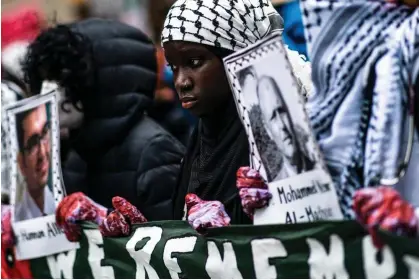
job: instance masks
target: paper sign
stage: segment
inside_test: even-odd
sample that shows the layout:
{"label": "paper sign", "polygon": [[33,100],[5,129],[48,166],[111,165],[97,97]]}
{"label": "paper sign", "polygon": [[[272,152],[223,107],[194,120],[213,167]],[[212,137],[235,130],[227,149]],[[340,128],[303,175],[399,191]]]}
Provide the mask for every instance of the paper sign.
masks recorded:
{"label": "paper sign", "polygon": [[[308,207],[314,212],[318,205],[323,205],[328,214],[321,216],[321,220],[338,220],[343,218],[334,186],[326,168],[313,134],[305,111],[302,89],[294,75],[284,46],[280,35],[273,34],[263,40],[224,59],[225,64],[231,87],[235,97],[236,105],[249,139],[251,163],[253,168],[259,170],[261,174],[266,180],[274,197],[268,208],[256,214],[254,224],[275,223],[294,223],[313,220],[307,212],[303,218],[302,212]],[[284,203],[280,203],[281,196],[274,195],[278,188],[283,189],[284,193],[295,191],[304,193],[303,197]],[[316,185],[327,186],[328,191],[324,191]],[[316,193],[304,195],[308,189]],[[293,213],[293,219],[287,219],[289,213]]]}
{"label": "paper sign", "polygon": [[78,247],[78,243],[69,243],[62,231],[55,223],[55,209],[65,195],[65,189],[62,181],[59,144],[59,130],[57,104],[57,91],[52,91],[46,94],[36,96],[29,99],[25,99],[5,108],[8,136],[7,152],[9,159],[10,174],[9,180],[11,187],[12,224],[17,243],[16,248],[16,259],[21,260],[41,257],[76,248]]}
{"label": "paper sign", "polygon": [[325,220],[341,220],[342,216],[337,204],[335,190],[328,174],[323,169],[317,169],[303,174],[291,177],[287,179],[277,181],[268,184],[272,198],[267,208],[256,211],[254,221],[254,225],[273,224],[291,224],[305,222],[313,222]]}

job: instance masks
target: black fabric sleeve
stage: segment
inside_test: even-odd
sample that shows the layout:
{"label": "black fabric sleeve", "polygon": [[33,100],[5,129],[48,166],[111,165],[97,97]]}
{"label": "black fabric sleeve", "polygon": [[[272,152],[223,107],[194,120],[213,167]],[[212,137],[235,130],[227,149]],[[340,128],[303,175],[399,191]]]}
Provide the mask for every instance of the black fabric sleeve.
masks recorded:
{"label": "black fabric sleeve", "polygon": [[158,136],[152,139],[144,149],[140,159],[139,166],[137,170],[137,194],[139,198],[136,202],[137,207],[149,221],[164,220],[173,220],[173,210],[172,197],[175,190],[180,169],[181,160],[184,154],[185,150],[182,144],[169,134]]}
{"label": "black fabric sleeve", "polygon": [[80,156],[74,150],[70,151],[66,161],[62,167],[62,171],[63,181],[67,196],[68,195],[77,192],[82,192],[88,195],[89,193],[85,176],[87,168],[86,164]]}

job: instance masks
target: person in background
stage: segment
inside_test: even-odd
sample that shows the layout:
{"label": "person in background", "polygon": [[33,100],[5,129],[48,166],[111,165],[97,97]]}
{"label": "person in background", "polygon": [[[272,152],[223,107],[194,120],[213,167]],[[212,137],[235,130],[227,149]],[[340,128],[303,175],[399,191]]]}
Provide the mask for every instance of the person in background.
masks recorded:
{"label": "person in background", "polygon": [[[181,168],[181,172],[173,199],[174,220],[188,219],[193,228],[203,232],[207,227],[224,226],[230,224],[251,224],[251,214],[242,205],[259,206],[251,203],[243,203],[240,192],[245,199],[257,193],[269,195],[266,191],[266,186],[256,171],[240,168],[249,165],[249,146],[246,134],[239,117],[222,61],[223,58],[261,39],[257,34],[267,34],[271,32],[281,32],[282,20],[267,0],[263,1],[242,0],[238,1],[217,1],[217,6],[214,10],[212,2],[186,0],[179,0],[172,7],[167,16],[162,35],[162,41],[167,61],[173,70],[175,86],[183,107],[200,119],[191,137]],[[115,196],[114,201],[116,210],[108,215],[100,227],[103,236],[129,235],[130,224],[148,219],[146,214],[142,214],[125,200]],[[249,22],[258,22],[256,33],[247,28]],[[232,33],[221,32],[228,27],[229,21],[235,28]],[[254,11],[249,14],[250,7]],[[177,16],[180,12],[185,16]],[[244,190],[239,192],[238,186]],[[197,21],[197,15],[201,15]],[[297,55],[297,61],[301,58]]]}
{"label": "person in background", "polygon": [[418,140],[419,78],[419,10],[417,1],[329,1],[301,1],[309,54],[313,66],[312,75],[315,90],[307,103],[308,114],[315,134],[336,188],[343,214],[349,219],[356,219],[370,232],[375,246],[380,247],[384,245],[378,238],[377,232],[380,228],[402,236],[417,237],[419,232],[419,144]]}
{"label": "person in background", "polygon": [[[1,100],[2,112],[4,107],[24,98],[27,94],[27,86],[24,81],[23,70],[21,64],[26,54],[29,43],[37,36],[44,26],[44,18],[38,10],[24,6],[23,7],[8,13],[2,14],[1,25],[1,52],[2,56],[1,63]],[[2,203],[9,203],[9,190],[7,161],[6,130],[5,115],[3,111],[2,116],[2,160],[1,164],[2,168]]]}
{"label": "person in background", "polygon": [[[338,2],[330,1],[330,5],[317,2],[301,2],[302,6],[305,10],[306,33],[313,69],[313,79],[315,89],[308,99],[306,107],[309,113],[310,119],[335,184],[343,213],[349,219],[354,218],[369,231],[374,245],[380,249],[385,245],[379,237],[378,230],[385,230],[398,235],[414,238],[419,238],[419,189],[417,185],[417,178],[419,162],[418,127],[419,119],[417,113],[419,105],[419,59],[418,6],[417,1],[404,1],[388,3],[372,1],[366,1],[356,4],[357,10],[352,2]],[[252,213],[256,209],[266,204],[270,197],[263,188],[239,189],[245,211]],[[238,186],[251,186],[249,178],[243,176],[247,170],[243,169],[242,173],[238,172]],[[349,14],[358,21],[341,21],[342,17],[328,17],[339,14]],[[410,116],[414,116],[415,128],[409,131],[404,130],[407,121],[411,120]],[[315,26],[310,21],[312,14],[331,20],[317,22]],[[327,71],[331,73],[326,81],[317,79]],[[386,186],[379,183],[381,179],[386,179],[383,175],[391,177]],[[336,31],[346,35],[336,37]],[[331,27],[327,31],[323,28],[326,24]],[[357,33],[350,32],[356,26]],[[366,82],[362,77],[371,77]],[[404,162],[407,155],[410,161]],[[374,103],[367,99],[373,97]],[[400,172],[400,167],[404,168],[404,172]]]}
{"label": "person in background", "polygon": [[10,195],[9,172],[7,150],[7,128],[6,115],[4,110],[3,110],[5,106],[12,104],[24,98],[26,94],[23,88],[24,87],[24,83],[13,75],[8,73],[2,66],[2,70],[1,77],[2,75],[1,86],[1,92],[2,120],[1,124],[2,136],[1,140],[2,144],[2,148],[1,155],[2,159],[1,164],[1,178],[2,176],[1,185],[1,200],[2,204],[9,204]]}
{"label": "person in background", "polygon": [[[60,117],[69,112],[82,113],[82,120],[78,127],[73,127],[70,132],[73,150],[68,157],[63,168],[64,183],[68,196],[63,199],[56,210],[57,223],[63,227],[69,240],[76,241],[79,237],[79,229],[75,222],[88,219],[99,223],[112,205],[112,197],[119,195],[128,199],[151,220],[159,220],[172,219],[172,198],[184,150],[183,145],[146,114],[152,103],[157,80],[157,68],[155,48],[148,38],[139,30],[119,22],[100,19],[91,19],[71,24],[53,27],[41,33],[29,47],[28,54],[25,64],[25,72],[32,94],[39,94],[45,81],[55,82],[60,86],[63,101],[60,106]],[[96,214],[86,216],[86,209]]]}
{"label": "person in background", "polygon": [[[2,31],[1,34],[1,45],[2,53],[6,51],[9,47],[15,48],[14,44],[20,45],[27,44],[35,39],[38,34],[45,26],[46,21],[43,14],[37,9],[31,7],[23,6],[21,8],[7,12],[2,13],[1,24]],[[7,64],[10,66],[15,65],[13,67],[19,71],[19,66],[14,64],[13,56],[7,55],[2,60],[2,65]]]}
{"label": "person in background", "polygon": [[[17,262],[14,260],[13,249],[14,241],[11,223],[10,191],[9,168],[7,161],[7,126],[4,109],[5,106],[10,105],[26,97],[28,88],[24,80],[23,70],[21,64],[26,54],[28,44],[37,36],[44,26],[44,18],[38,10],[24,7],[9,13],[2,13],[1,26],[1,49],[2,53],[1,68],[1,108],[2,112],[1,129],[1,140],[2,144],[1,157],[2,157],[1,164],[2,171],[1,178],[1,231],[2,278],[31,278],[29,262]],[[20,186],[25,183],[21,173],[17,173],[17,182]]]}

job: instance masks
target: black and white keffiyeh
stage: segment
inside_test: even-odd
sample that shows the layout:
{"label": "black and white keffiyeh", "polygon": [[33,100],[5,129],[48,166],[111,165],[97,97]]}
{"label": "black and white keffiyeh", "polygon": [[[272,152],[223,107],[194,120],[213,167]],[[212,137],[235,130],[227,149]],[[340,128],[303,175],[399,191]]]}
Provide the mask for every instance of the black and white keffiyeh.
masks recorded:
{"label": "black and white keffiyeh", "polygon": [[[235,51],[246,47],[256,42],[271,33],[276,32],[282,33],[284,24],[282,18],[273,7],[270,0],[178,0],[173,5],[167,15],[162,33],[162,44],[169,41],[181,41],[197,43]],[[311,70],[310,63],[301,55],[297,51],[293,51],[287,48],[288,56],[294,72],[305,95],[310,95],[312,87],[311,78]]]}
{"label": "black and white keffiyeh", "polygon": [[[353,194],[359,188],[377,185],[387,181],[390,186],[395,183],[409,151],[408,144],[412,137],[412,132],[408,128],[410,105],[409,90],[417,84],[419,69],[419,9],[377,1],[355,0],[347,1],[325,0],[302,0],[300,3],[310,59],[312,64],[312,77],[315,90],[307,105],[312,126],[336,186],[343,212],[348,217],[354,217],[351,208]],[[404,196],[419,201],[417,183],[410,189],[416,188],[416,196],[411,190]],[[413,163],[409,167],[419,169]]]}
{"label": "black and white keffiyeh", "polygon": [[1,174],[2,178],[1,185],[1,193],[9,196],[10,190],[9,177],[10,167],[8,164],[8,152],[7,148],[8,134],[8,124],[4,108],[6,105],[10,105],[24,98],[24,94],[21,88],[13,82],[5,80],[1,80],[1,108],[2,112],[1,117],[1,143],[2,147],[1,152]]}
{"label": "black and white keffiyeh", "polygon": [[283,20],[273,7],[269,0],[177,0],[171,8],[167,16],[162,33],[162,43],[175,40],[193,42],[235,51],[247,47],[275,30],[282,31],[283,27]]}

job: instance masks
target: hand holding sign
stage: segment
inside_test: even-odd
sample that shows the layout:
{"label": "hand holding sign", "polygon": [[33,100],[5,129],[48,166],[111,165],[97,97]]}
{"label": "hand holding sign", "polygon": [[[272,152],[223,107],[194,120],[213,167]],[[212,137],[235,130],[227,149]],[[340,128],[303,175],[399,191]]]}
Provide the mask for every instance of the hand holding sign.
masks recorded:
{"label": "hand holding sign", "polygon": [[358,221],[367,228],[371,235],[375,246],[381,248],[383,245],[379,239],[377,234],[378,228],[398,234],[410,237],[414,237],[418,232],[419,221],[415,214],[414,208],[407,202],[402,199],[398,192],[391,187],[379,187],[377,188],[365,188],[357,191],[354,196],[353,205],[353,209],[356,214]]}
{"label": "hand holding sign", "polygon": [[117,196],[112,199],[113,208],[115,208],[102,222],[100,225],[100,231],[102,235],[108,237],[129,236],[131,233],[131,225],[137,223],[144,223],[148,221],[141,212],[133,205],[125,199],[121,197]]}
{"label": "hand holding sign", "polygon": [[241,167],[237,172],[237,180],[236,185],[239,190],[239,194],[242,202],[243,210],[252,220],[253,218],[255,209],[259,209],[267,206],[272,196],[268,189],[268,187],[257,170],[252,169],[249,167]]}
{"label": "hand holding sign", "polygon": [[222,227],[230,225],[230,218],[226,212],[223,204],[219,201],[205,201],[200,199],[197,195],[193,194],[187,194],[185,198],[186,205],[188,210],[188,221],[191,226],[200,233],[204,233],[207,228],[218,227]]}
{"label": "hand holding sign", "polygon": [[107,212],[106,208],[96,203],[81,192],[77,192],[70,195],[66,197],[61,201],[56,210],[56,221],[58,225],[64,229],[64,232],[68,240],[72,242],[77,242],[80,238],[80,228],[77,222],[84,221],[92,221],[99,225],[103,220],[106,216]]}
{"label": "hand holding sign", "polygon": [[15,239],[11,223],[11,208],[3,209],[4,206],[2,206],[1,228],[1,244],[3,248],[12,248],[15,243]]}

